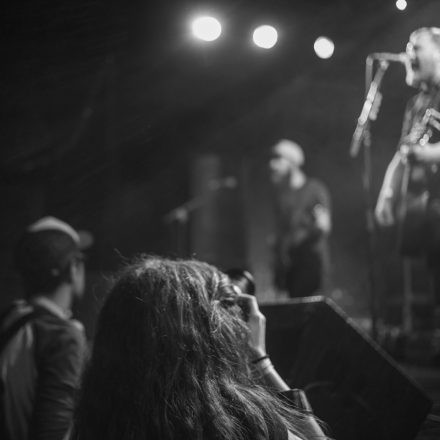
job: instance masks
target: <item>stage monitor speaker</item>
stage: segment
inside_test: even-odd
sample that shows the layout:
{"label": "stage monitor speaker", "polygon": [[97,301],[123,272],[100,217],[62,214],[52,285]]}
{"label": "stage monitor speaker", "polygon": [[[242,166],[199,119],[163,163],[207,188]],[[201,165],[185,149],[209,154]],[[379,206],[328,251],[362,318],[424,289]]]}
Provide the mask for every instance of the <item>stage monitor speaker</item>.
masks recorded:
{"label": "stage monitor speaker", "polygon": [[292,388],[301,388],[305,391],[316,415],[329,426],[329,436],[338,440],[409,440],[415,437],[433,404],[424,393],[370,337],[354,325],[341,309],[330,300],[323,297],[309,297],[274,303],[261,304],[260,309],[267,319],[267,349],[277,370]]}

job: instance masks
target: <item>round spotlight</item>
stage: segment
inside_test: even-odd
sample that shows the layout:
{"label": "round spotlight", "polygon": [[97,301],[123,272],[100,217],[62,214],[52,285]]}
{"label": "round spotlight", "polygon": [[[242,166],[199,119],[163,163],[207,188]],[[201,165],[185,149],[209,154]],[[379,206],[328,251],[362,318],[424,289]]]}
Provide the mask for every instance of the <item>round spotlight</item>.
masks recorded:
{"label": "round spotlight", "polygon": [[200,17],[194,20],[192,24],[192,32],[195,37],[205,41],[213,41],[217,39],[221,34],[222,29],[219,21],[213,17],[207,16],[203,16],[205,17]]}
{"label": "round spotlight", "polygon": [[267,25],[263,25],[256,28],[253,33],[253,40],[256,45],[261,48],[268,49],[272,48],[276,44],[278,37],[277,31],[274,27]]}
{"label": "round spotlight", "polygon": [[407,1],[405,0],[397,0],[395,4],[396,4],[397,9],[399,9],[401,11],[405,10],[407,6]]}
{"label": "round spotlight", "polygon": [[326,37],[321,36],[317,38],[314,44],[314,49],[316,54],[319,58],[326,59],[330,58],[333,55],[334,51],[334,45],[333,41]]}

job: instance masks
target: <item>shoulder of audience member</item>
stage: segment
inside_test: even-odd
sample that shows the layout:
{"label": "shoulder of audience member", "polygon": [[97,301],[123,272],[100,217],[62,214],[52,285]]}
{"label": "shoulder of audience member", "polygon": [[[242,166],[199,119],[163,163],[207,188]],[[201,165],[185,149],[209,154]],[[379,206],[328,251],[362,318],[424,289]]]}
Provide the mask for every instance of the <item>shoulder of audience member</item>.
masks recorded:
{"label": "shoulder of audience member", "polygon": [[83,324],[74,319],[64,319],[50,313],[43,313],[35,319],[34,324],[39,340],[39,345],[42,349],[46,346],[67,344],[70,346],[76,346],[81,350],[85,345],[85,333]]}

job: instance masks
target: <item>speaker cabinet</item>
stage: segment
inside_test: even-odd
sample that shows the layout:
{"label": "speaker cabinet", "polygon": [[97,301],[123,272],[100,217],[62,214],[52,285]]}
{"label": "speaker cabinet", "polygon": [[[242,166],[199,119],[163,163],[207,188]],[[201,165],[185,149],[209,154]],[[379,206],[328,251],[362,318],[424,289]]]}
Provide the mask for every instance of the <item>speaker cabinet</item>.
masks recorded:
{"label": "speaker cabinet", "polygon": [[260,309],[267,319],[267,349],[276,368],[280,374],[292,388],[303,388],[317,416],[328,425],[330,436],[338,440],[409,440],[414,438],[433,404],[422,391],[370,337],[356,327],[343,311],[330,300],[322,297],[308,297],[273,303],[261,304]]}

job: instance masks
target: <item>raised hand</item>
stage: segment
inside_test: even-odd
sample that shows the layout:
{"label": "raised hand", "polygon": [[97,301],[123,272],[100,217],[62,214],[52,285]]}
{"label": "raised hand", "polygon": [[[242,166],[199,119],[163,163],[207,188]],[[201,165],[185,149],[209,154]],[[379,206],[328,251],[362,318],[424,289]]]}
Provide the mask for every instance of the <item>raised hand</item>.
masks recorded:
{"label": "raised hand", "polygon": [[266,319],[259,309],[255,296],[245,294],[241,292],[238,292],[238,303],[245,313],[247,319],[246,322],[250,332],[249,341],[249,346],[254,353],[256,358],[266,355]]}

